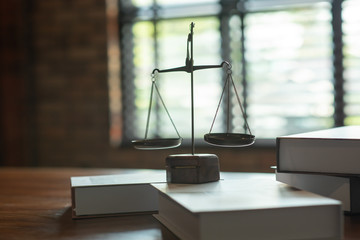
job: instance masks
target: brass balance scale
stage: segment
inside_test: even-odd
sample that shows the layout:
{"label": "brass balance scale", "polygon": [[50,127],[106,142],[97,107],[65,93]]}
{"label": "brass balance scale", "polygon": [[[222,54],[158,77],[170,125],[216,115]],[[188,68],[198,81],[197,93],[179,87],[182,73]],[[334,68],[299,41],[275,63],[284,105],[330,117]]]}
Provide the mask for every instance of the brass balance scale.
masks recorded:
{"label": "brass balance scale", "polygon": [[[194,83],[193,72],[197,70],[216,68],[225,68],[227,75],[220,99],[209,133],[204,135],[204,141],[214,146],[225,147],[244,147],[252,145],[255,141],[255,136],[251,134],[251,131],[247,122],[245,114],[232,77],[231,64],[225,61],[218,65],[211,65],[193,66],[193,33],[194,23],[191,23],[187,41],[187,54],[185,62],[185,66],[162,70],[154,69],[152,73],[152,83],[145,135],[145,139],[133,140],[132,144],[136,149],[145,150],[155,150],[173,148],[180,146],[183,140],[176,127],[162,98],[156,83],[156,74],[168,72],[185,72],[190,73],[191,79],[191,121],[192,137],[191,135],[192,150],[192,154],[179,154],[171,155],[166,158],[166,164],[167,182],[174,183],[203,183],[207,182],[218,181],[220,176],[219,158],[213,154],[195,154],[194,133],[194,96],[193,85]],[[227,121],[227,132],[223,133],[212,133],[212,129],[216,119],[218,111],[226,90],[230,94],[231,85],[233,87],[238,103],[240,107],[245,124],[245,133],[233,133],[229,132],[229,121]],[[162,105],[164,108],[178,136],[177,138],[148,138],[149,125],[154,91],[156,92]],[[230,100],[228,97],[227,102],[227,112],[229,113]]]}

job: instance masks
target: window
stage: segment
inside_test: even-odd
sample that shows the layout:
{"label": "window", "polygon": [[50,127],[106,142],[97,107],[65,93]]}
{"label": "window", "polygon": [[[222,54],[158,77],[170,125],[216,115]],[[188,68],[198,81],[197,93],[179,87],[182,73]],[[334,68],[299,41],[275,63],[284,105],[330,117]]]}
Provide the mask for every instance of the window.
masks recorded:
{"label": "window", "polygon": [[344,35],[343,39],[344,45],[344,77],[345,81],[344,84],[344,88],[345,94],[344,95],[345,107],[344,105],[345,118],[344,120],[346,125],[359,125],[360,123],[360,53],[360,31],[359,27],[360,21],[360,15],[357,13],[360,9],[360,2],[355,0],[353,0],[344,2],[343,7],[343,29]]}
{"label": "window", "polygon": [[330,4],[325,2],[273,11],[261,11],[249,14],[245,19],[246,55],[248,91],[248,110],[249,122],[259,136],[272,138],[290,133],[301,132],[333,126],[333,107],[332,62],[332,44],[331,40],[332,32],[331,23]]}
{"label": "window", "polygon": [[[195,21],[194,36],[194,65],[220,64],[224,60],[231,62],[233,74],[247,116],[247,120],[253,133],[257,138],[273,139],[277,136],[326,128],[346,124],[360,124],[360,85],[357,80],[360,74],[360,49],[356,43],[360,40],[360,32],[357,27],[360,21],[357,12],[360,8],[360,4],[353,0],[343,1],[289,0],[237,0],[180,0],[169,1],[135,0],[119,0],[119,25],[121,56],[121,80],[124,142],[137,138],[144,138],[151,85],[151,73],[154,68],[163,69],[184,66],[186,54],[186,40],[190,23]],[[195,137],[200,138],[209,131],[223,87],[224,75],[222,69],[200,70],[194,73],[195,103]],[[183,138],[190,138],[190,77],[188,73],[157,73],[157,81],[161,94],[178,130]],[[169,137],[177,135],[159,101],[153,108],[152,119],[149,129],[152,136]],[[235,97],[231,97],[231,127],[233,132],[244,132],[244,122]],[[226,111],[224,107],[217,116],[213,132],[224,132],[226,125]]]}

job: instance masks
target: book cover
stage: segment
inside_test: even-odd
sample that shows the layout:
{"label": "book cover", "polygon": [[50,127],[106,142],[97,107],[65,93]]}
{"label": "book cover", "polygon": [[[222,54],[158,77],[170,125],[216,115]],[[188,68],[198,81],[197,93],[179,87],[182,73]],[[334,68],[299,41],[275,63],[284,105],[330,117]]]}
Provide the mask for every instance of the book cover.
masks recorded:
{"label": "book cover", "polygon": [[339,201],[308,192],[292,188],[285,184],[278,182],[274,179],[255,178],[238,180],[222,180],[218,182],[194,185],[186,184],[152,184],[159,192],[159,212],[155,217],[181,239],[278,239],[342,239],[342,214],[341,205]]}
{"label": "book cover", "polygon": [[343,209],[346,214],[360,214],[360,178],[354,177],[346,177],[332,176],[312,174],[290,173],[276,172],[276,180],[287,184],[300,189],[308,191],[338,200],[342,202]]}
{"label": "book cover", "polygon": [[347,176],[360,176],[360,163],[359,159],[360,153],[360,126],[345,126],[347,127],[342,127],[286,136],[278,137],[277,140],[277,172],[284,172],[313,173],[332,175]]}
{"label": "book cover", "polygon": [[166,174],[164,170],[140,170],[130,170],[118,175],[87,176],[75,177],[71,177],[71,186],[72,212],[73,218],[98,217],[106,215],[129,214],[134,214],[154,212],[158,212],[158,200],[157,191],[149,184],[156,183],[166,182]]}

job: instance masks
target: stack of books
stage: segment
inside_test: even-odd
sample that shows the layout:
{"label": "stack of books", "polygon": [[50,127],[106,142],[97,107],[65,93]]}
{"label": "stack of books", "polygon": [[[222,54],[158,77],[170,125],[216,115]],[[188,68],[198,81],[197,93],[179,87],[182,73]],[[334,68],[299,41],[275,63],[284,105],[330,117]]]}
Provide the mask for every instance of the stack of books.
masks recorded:
{"label": "stack of books", "polygon": [[273,174],[259,173],[221,173],[222,179],[215,182],[199,184],[175,184],[166,182],[165,170],[145,170],[137,169],[116,175],[71,177],[72,210],[74,219],[134,214],[154,214],[157,219],[181,239],[207,240],[218,239],[251,239],[255,240],[272,239],[276,240],[301,239],[327,239],[340,240],[343,236],[343,217],[341,205],[339,201],[306,191],[293,188],[286,184],[276,181]]}
{"label": "stack of books", "polygon": [[290,185],[297,188],[315,193],[342,201],[344,212],[350,214],[356,214],[360,213],[360,126],[347,126],[287,136],[277,137],[277,155],[276,180]]}

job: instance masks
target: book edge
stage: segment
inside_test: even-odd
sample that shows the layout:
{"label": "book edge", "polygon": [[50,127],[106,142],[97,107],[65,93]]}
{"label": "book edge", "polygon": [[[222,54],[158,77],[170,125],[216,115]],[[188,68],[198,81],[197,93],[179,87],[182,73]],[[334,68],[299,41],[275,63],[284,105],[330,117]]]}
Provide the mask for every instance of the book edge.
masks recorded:
{"label": "book edge", "polygon": [[339,172],[331,171],[333,172],[323,171],[307,171],[287,170],[283,170],[282,167],[280,158],[281,140],[310,140],[315,141],[319,140],[332,141],[349,141],[356,142],[360,141],[360,137],[359,139],[326,139],[318,138],[320,139],[314,138],[295,138],[281,137],[277,137],[276,140],[276,168],[278,172],[282,172],[286,173],[289,172],[293,173],[310,174],[316,174],[333,176],[344,177],[360,177],[360,173],[351,173]]}
{"label": "book edge", "polygon": [[88,214],[77,214],[76,211],[76,189],[89,189],[102,188],[113,187],[134,186],[145,186],[153,189],[152,183],[144,183],[140,184],[118,184],[114,185],[110,184],[106,185],[82,186],[76,187],[78,186],[71,186],[71,210],[72,214],[71,214],[73,219],[93,218],[102,217],[118,216],[127,215],[136,215],[153,214],[158,212],[158,210],[140,211],[119,212],[111,213],[102,213],[96,214],[98,213]]}
{"label": "book edge", "polygon": [[158,213],[158,211],[144,211],[142,212],[128,212],[120,213],[102,214],[82,215],[74,215],[73,214],[72,219],[76,220],[81,219],[97,218],[110,217],[128,216],[145,215],[152,215]]}
{"label": "book edge", "polygon": [[281,169],[278,165],[277,168],[277,172],[282,173],[288,173],[301,174],[322,175],[326,176],[341,177],[353,178],[353,177],[357,178],[360,177],[360,174],[342,173],[327,172],[309,171],[301,171],[285,170],[281,170]]}
{"label": "book edge", "polygon": [[335,131],[341,129],[348,129],[357,128],[359,132],[360,130],[360,125],[353,125],[349,126],[345,126],[329,128],[318,130],[311,131],[293,134],[276,137],[279,138],[288,138],[286,139],[296,138],[303,139],[301,138],[308,139],[325,139],[336,140],[334,139],[341,140],[360,140],[360,137],[319,137],[313,136],[315,137],[307,136],[306,135],[315,134],[320,134],[324,132],[328,132]]}
{"label": "book edge", "polygon": [[185,233],[187,232],[182,231],[177,227],[169,221],[159,213],[157,214],[153,214],[153,217],[156,219],[164,226],[174,234],[181,239],[195,240],[197,239],[190,238],[192,237]]}
{"label": "book edge", "polygon": [[168,183],[165,180],[164,181],[154,182],[156,181],[152,182],[136,183],[129,183],[123,184],[119,183],[109,184],[90,185],[85,185],[77,186],[71,185],[72,188],[90,188],[101,187],[118,186],[125,186],[142,185],[149,185],[161,183]]}

